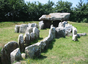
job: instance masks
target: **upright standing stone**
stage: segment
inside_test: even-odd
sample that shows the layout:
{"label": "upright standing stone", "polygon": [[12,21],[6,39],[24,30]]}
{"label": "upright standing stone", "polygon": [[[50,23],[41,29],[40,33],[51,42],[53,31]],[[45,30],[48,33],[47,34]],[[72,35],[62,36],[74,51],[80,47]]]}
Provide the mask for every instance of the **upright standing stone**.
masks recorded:
{"label": "upright standing stone", "polygon": [[56,33],[55,26],[54,28],[51,24],[51,28],[50,28],[54,39],[56,37]]}
{"label": "upright standing stone", "polygon": [[11,64],[15,61],[18,61],[22,59],[20,49],[18,48],[16,49],[10,53],[11,60]]}
{"label": "upright standing stone", "polygon": [[34,27],[33,30],[34,35],[35,33],[35,38],[39,38],[39,32],[38,28]]}
{"label": "upright standing stone", "polygon": [[18,33],[19,33],[19,30],[21,25],[15,25],[15,32]]}
{"label": "upright standing stone", "polygon": [[18,43],[13,41],[14,42],[8,42],[1,51],[1,56],[2,64],[11,64],[10,55],[11,52],[17,48],[18,48]]}
{"label": "upright standing stone", "polygon": [[29,45],[30,43],[30,34],[29,33],[25,33],[24,38],[24,44]]}
{"label": "upright standing stone", "polygon": [[33,32],[33,27],[27,27],[26,33],[30,33]]}
{"label": "upright standing stone", "polygon": [[33,41],[35,38],[35,33],[32,32],[30,35],[31,40]]}
{"label": "upright standing stone", "polygon": [[39,29],[43,29],[44,28],[44,24],[43,21],[40,21],[39,24]]}
{"label": "upright standing stone", "polygon": [[20,32],[21,33],[25,33],[26,30],[28,26],[27,24],[22,24],[20,27],[19,33]]}
{"label": "upright standing stone", "polygon": [[73,41],[77,41],[78,40],[77,37],[77,30],[74,26],[73,29],[73,34],[72,39]]}
{"label": "upright standing stone", "polygon": [[20,34],[18,38],[19,45],[20,47],[20,51],[23,52],[24,52],[24,48],[25,50],[24,45],[23,34]]}

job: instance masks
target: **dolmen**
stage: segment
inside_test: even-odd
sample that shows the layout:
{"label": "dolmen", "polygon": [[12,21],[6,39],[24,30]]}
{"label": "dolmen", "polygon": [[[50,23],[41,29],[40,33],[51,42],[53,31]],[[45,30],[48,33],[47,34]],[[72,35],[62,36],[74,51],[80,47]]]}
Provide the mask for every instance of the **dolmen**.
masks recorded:
{"label": "dolmen", "polygon": [[[58,27],[59,22],[63,21],[67,21],[69,19],[70,15],[70,13],[51,13],[48,15],[43,15],[38,19],[40,20],[39,25],[40,29],[44,28],[51,28],[49,27],[53,24],[54,27]],[[42,27],[43,28],[41,28],[41,27]]]}

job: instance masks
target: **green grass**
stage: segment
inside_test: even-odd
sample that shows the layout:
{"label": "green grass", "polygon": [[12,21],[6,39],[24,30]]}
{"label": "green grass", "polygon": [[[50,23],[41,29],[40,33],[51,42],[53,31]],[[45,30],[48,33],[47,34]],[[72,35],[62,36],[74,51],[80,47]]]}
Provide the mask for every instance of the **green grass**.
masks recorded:
{"label": "green grass", "polygon": [[[66,38],[58,38],[60,39],[55,38],[51,43],[50,41],[49,48],[42,52],[40,57],[33,59],[28,58],[20,61],[21,62],[23,63],[21,64],[88,64],[88,36],[85,36],[80,36],[82,37],[78,38],[78,41],[74,42],[73,40],[72,42],[72,37],[70,36],[66,36]],[[5,23],[3,22],[1,23],[0,24],[0,47],[4,47],[2,46],[10,41],[14,41],[12,40],[17,41],[18,39],[18,37],[19,33],[15,33],[14,30],[15,25],[14,27],[14,25],[17,23],[13,23],[11,22],[7,23],[6,21]],[[82,23],[68,22],[71,24],[75,27],[77,28],[79,34],[80,33],[87,33],[87,35],[88,35],[88,23]],[[43,29],[45,30],[40,30],[40,37],[39,39],[34,41],[35,43],[42,40],[44,38],[48,36],[49,30],[50,29]],[[17,24],[21,24],[24,22],[16,22],[18,23]],[[8,26],[6,25],[8,24],[10,25],[11,26]],[[3,23],[4,25],[1,27],[1,26]],[[30,22],[26,22],[24,23],[28,23]],[[11,25],[10,24],[9,23],[11,23]]]}

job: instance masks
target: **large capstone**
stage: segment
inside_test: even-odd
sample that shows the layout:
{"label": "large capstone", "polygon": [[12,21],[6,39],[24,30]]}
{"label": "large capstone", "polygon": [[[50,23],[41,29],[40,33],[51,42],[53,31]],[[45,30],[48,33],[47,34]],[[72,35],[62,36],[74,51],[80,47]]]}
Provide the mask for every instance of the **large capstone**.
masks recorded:
{"label": "large capstone", "polygon": [[50,20],[52,21],[55,20],[53,21],[58,20],[65,20],[69,19],[70,13],[51,13],[48,15],[43,15],[38,19],[41,20]]}

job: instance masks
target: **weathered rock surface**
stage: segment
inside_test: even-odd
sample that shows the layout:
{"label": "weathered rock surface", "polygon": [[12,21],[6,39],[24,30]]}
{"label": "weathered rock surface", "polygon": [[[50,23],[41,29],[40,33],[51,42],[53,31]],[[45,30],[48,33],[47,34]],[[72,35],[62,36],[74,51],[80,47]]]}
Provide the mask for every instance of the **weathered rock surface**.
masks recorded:
{"label": "weathered rock surface", "polygon": [[24,48],[25,50],[24,45],[23,34],[20,34],[18,38],[19,45],[21,53],[22,52],[24,52]]}
{"label": "weathered rock surface", "polygon": [[56,37],[56,33],[55,26],[54,28],[52,24],[51,26],[50,30],[51,28],[51,32],[53,36],[54,39]]}
{"label": "weathered rock surface", "polygon": [[35,23],[29,23],[28,26],[30,27],[34,27],[38,28],[38,25]]}
{"label": "weathered rock surface", "polygon": [[77,37],[77,30],[74,26],[73,28],[73,32],[72,39],[73,41],[77,41],[78,40]]}
{"label": "weathered rock surface", "polygon": [[84,33],[79,33],[78,32],[77,37],[83,36],[86,36],[88,34]]}
{"label": "weathered rock surface", "polygon": [[14,61],[18,61],[22,59],[20,49],[18,48],[16,49],[10,53],[11,61],[12,64]]}
{"label": "weathered rock surface", "polygon": [[22,59],[26,59],[26,54],[24,53],[21,54]]}
{"label": "weathered rock surface", "polygon": [[78,41],[77,36],[78,35],[73,35],[72,38],[73,41]]}
{"label": "weathered rock surface", "polygon": [[33,58],[35,56],[39,56],[41,52],[40,45],[40,43],[36,43],[36,44],[31,45],[25,48],[25,52],[27,56],[28,57]]}
{"label": "weathered rock surface", "polygon": [[77,30],[74,26],[72,29],[73,29],[72,33],[73,31],[73,35],[77,35]]}
{"label": "weathered rock surface", "polygon": [[68,24],[66,24],[65,27],[65,35],[70,35],[72,31],[73,27],[72,25]]}
{"label": "weathered rock surface", "polygon": [[31,40],[30,34],[29,33],[25,33],[24,38],[24,44],[29,45]]}
{"label": "weathered rock surface", "polygon": [[59,27],[65,27],[66,23],[67,24],[69,23],[66,21],[62,21],[64,22],[60,22],[58,26]]}
{"label": "weathered rock surface", "polygon": [[33,30],[34,35],[35,33],[35,38],[39,38],[39,32],[38,28],[34,27]]}
{"label": "weathered rock surface", "polygon": [[21,33],[25,33],[26,30],[28,26],[27,24],[22,24],[20,27],[19,33],[20,32]]}
{"label": "weathered rock surface", "polygon": [[65,28],[61,27],[57,27],[56,30],[56,36],[57,38],[61,37],[65,37]]}
{"label": "weathered rock surface", "polygon": [[53,21],[58,20],[67,20],[69,18],[70,14],[71,13],[51,13],[48,15],[43,15],[38,19],[41,20],[49,20]]}
{"label": "weathered rock surface", "polygon": [[43,21],[40,21],[39,24],[39,29],[43,29],[44,28],[44,24]]}
{"label": "weathered rock surface", "polygon": [[32,32],[30,35],[31,40],[33,41],[35,38],[35,33]]}
{"label": "weathered rock surface", "polygon": [[8,42],[1,51],[1,58],[2,64],[11,64],[10,57],[10,53],[17,48],[18,48],[18,43],[14,41],[12,42]]}
{"label": "weathered rock surface", "polygon": [[27,27],[27,29],[25,33],[29,33],[33,32],[33,27]]}
{"label": "weathered rock surface", "polygon": [[19,33],[19,30],[21,25],[15,25],[15,32],[18,33]]}

